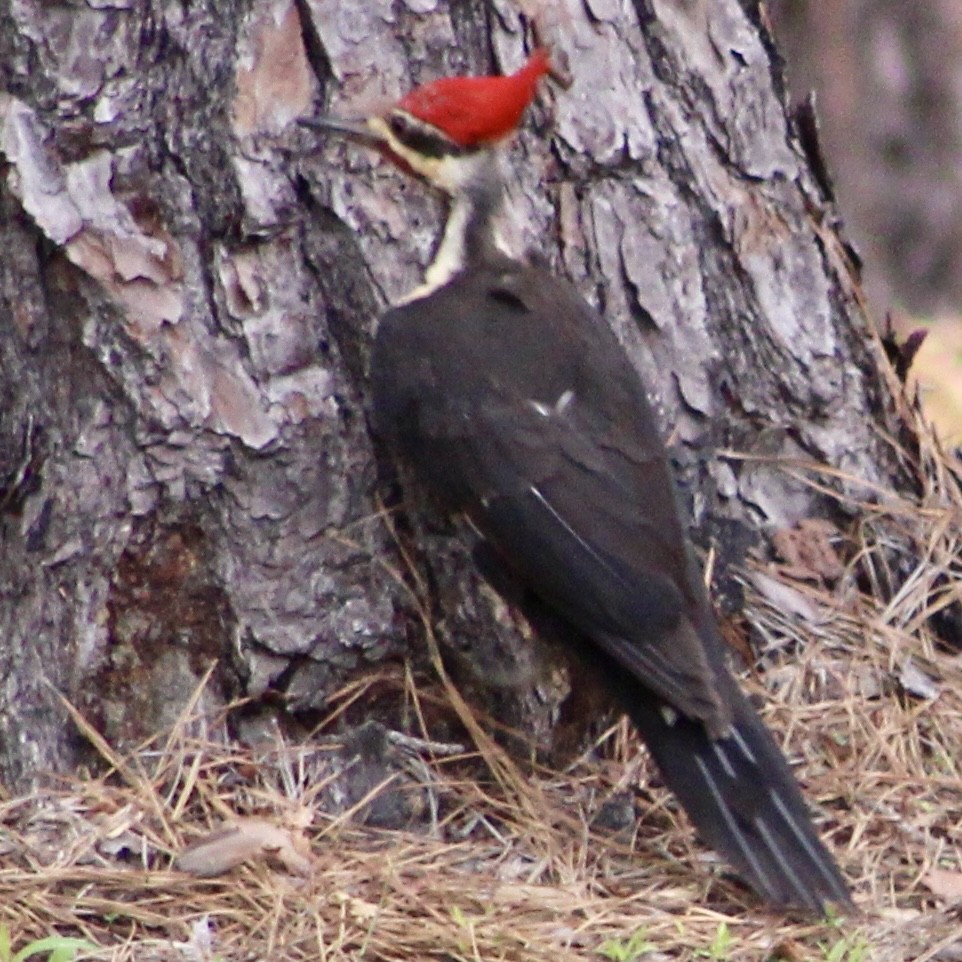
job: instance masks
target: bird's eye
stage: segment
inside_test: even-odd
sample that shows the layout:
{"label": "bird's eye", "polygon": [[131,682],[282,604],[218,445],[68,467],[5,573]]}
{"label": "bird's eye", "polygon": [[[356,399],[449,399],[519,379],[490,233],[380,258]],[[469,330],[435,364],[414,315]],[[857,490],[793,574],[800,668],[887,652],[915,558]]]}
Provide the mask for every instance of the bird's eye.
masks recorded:
{"label": "bird's eye", "polygon": [[401,145],[423,156],[435,158],[466,153],[471,148],[466,148],[452,140],[441,131],[431,125],[401,111],[389,114],[387,121],[387,127]]}
{"label": "bird's eye", "polygon": [[389,128],[394,135],[403,140],[410,131],[410,126],[407,120],[403,115],[394,113],[390,117],[388,123]]}

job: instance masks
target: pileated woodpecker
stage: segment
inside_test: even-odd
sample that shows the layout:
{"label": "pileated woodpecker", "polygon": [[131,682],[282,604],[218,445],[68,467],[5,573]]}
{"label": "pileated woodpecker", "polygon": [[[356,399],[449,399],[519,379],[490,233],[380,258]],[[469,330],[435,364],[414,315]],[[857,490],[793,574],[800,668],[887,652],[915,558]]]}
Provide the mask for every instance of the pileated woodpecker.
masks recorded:
{"label": "pileated woodpecker", "polygon": [[373,145],[394,162],[449,195],[450,210],[442,240],[422,285],[384,315],[378,328],[371,366],[375,430],[449,508],[466,515],[524,585],[590,645],[609,686],[649,747],[664,778],[705,840],[722,852],[762,897],[778,905],[821,911],[828,905],[851,907],[848,888],[812,826],[803,798],[784,757],[726,668],[723,643],[680,516],[668,457],[639,377],[608,326],[568,283],[503,251],[497,228],[503,190],[496,146],[514,131],[550,63],[546,52],[538,50],[511,76],[444,78],[415,89],[384,114],[356,122],[326,118],[311,123]]}

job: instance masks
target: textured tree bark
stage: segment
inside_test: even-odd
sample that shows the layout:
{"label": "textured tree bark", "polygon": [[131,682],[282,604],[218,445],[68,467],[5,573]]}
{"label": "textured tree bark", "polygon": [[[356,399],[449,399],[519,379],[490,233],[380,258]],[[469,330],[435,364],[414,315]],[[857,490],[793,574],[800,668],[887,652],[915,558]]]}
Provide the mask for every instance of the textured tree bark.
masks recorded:
{"label": "textured tree bark", "polygon": [[[417,283],[444,213],[439,200],[353,146],[318,142],[294,121],[319,109],[348,114],[389,102],[415,83],[451,72],[512,70],[531,42],[529,4],[278,0],[220,3],[131,0],[66,5],[13,0],[0,6],[0,232],[0,507],[4,549],[0,562],[0,780],[18,786],[77,763],[79,746],[55,693],[76,701],[112,741],[134,741],[172,720],[211,663],[220,665],[203,703],[211,710],[236,693],[282,692],[291,710],[320,709],[347,678],[421,646],[408,591],[391,574],[401,563],[377,505],[376,465],[365,423],[365,363],[376,318],[388,302]],[[648,384],[676,447],[679,474],[700,540],[735,558],[753,536],[828,510],[815,491],[772,464],[780,458],[817,459],[867,483],[908,490],[912,480],[884,438],[900,432],[896,401],[830,206],[786,113],[782,79],[765,24],[751,3],[593,0],[538,11],[541,36],[569,59],[571,90],[546,90],[509,156],[516,241],[568,276],[608,317]],[[524,725],[545,745],[568,708],[564,664],[529,641],[509,609],[483,586],[467,551],[443,524],[414,536],[439,631],[454,661],[507,722]]]}

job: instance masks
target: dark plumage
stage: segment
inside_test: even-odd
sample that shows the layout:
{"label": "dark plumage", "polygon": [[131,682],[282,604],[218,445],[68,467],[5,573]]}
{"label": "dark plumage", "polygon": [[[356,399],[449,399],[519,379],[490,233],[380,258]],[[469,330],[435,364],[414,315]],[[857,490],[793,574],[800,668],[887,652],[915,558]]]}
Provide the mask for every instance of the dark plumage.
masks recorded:
{"label": "dark plumage", "polygon": [[607,325],[566,282],[492,252],[427,298],[388,311],[381,322],[371,367],[377,430],[451,509],[465,512],[530,590],[597,647],[609,686],[649,746],[667,782],[706,841],[722,852],[754,888],[774,903],[821,911],[826,903],[850,904],[846,884],[814,831],[795,780],[773,740],[725,668],[723,647],[678,511],[669,463],[641,382]]}

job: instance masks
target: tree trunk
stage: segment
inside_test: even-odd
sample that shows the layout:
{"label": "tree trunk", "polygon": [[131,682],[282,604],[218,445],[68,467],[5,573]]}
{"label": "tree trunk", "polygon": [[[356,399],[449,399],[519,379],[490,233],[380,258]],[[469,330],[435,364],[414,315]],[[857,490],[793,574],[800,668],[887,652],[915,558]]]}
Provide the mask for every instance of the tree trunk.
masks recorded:
{"label": "tree trunk", "polygon": [[[375,319],[390,301],[417,284],[444,214],[439,200],[357,148],[318,140],[294,121],[322,109],[347,115],[389,102],[414,85],[442,74],[514,70],[532,41],[525,5],[469,0],[455,4],[274,0],[186,3],[134,0],[85,5],[12,1],[0,7],[0,150],[4,159],[0,192],[0,491],[2,618],[0,641],[0,779],[19,786],[77,763],[79,747],[56,693],[78,704],[111,742],[139,739],[173,719],[211,663],[219,664],[203,702],[210,711],[237,693],[280,692],[292,712],[323,709],[340,686],[359,673],[423,649],[409,590],[393,574],[404,566],[378,507],[375,462],[365,420],[365,366]],[[837,509],[777,462],[802,458],[839,469],[834,485],[861,496],[874,484],[909,491],[913,480],[887,438],[902,431],[892,386],[829,202],[786,110],[782,76],[765,23],[753,3],[649,0],[626,5],[595,0],[541,16],[540,33],[570,65],[571,90],[546,89],[509,156],[517,241],[567,276],[605,313],[649,386],[677,453],[678,474],[700,544],[718,548],[717,578],[761,534]],[[479,674],[496,713],[550,745],[569,692],[554,655],[535,646],[481,581],[465,547],[439,522],[414,540],[439,633],[466,683]]]}

